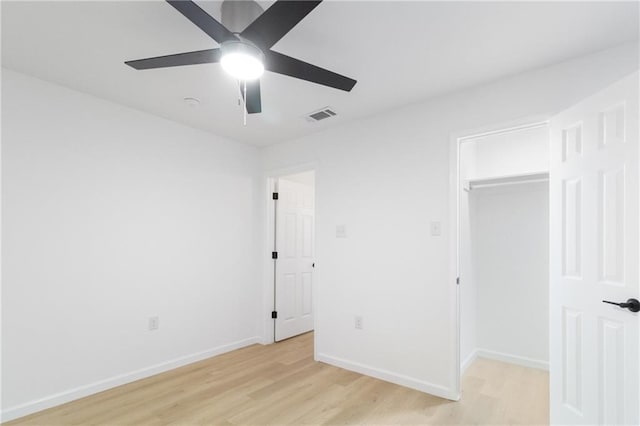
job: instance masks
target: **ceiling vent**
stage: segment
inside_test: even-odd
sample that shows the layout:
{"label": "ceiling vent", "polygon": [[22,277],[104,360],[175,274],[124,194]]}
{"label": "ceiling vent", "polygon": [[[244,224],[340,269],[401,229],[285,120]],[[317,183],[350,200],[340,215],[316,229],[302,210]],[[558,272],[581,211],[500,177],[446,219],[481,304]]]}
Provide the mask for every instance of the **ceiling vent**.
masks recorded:
{"label": "ceiling vent", "polygon": [[330,107],[325,107],[321,109],[313,112],[305,116],[306,120],[310,122],[316,122],[321,121],[335,116],[338,114]]}

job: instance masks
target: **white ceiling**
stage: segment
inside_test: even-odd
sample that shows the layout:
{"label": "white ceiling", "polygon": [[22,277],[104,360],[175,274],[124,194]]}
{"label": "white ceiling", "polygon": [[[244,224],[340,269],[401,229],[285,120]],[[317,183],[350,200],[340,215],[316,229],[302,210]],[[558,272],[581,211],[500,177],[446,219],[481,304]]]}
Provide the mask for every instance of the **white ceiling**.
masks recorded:
{"label": "white ceiling", "polygon": [[[2,1],[2,65],[41,78],[240,141],[262,146],[294,138],[358,118],[418,101],[436,95],[460,89],[600,50],[638,38],[638,2],[590,2],[363,2],[325,1],[273,47],[278,51],[355,78],[359,83],[348,93],[267,72],[261,81],[263,113],[249,116],[247,125],[243,126],[236,82],[215,64],[142,71],[135,71],[122,63],[126,60],[211,48],[218,45],[170,6],[162,1],[126,2],[12,2]],[[326,106],[332,106],[340,116],[318,123],[309,123],[303,118],[305,114]],[[211,14],[219,20],[220,2],[197,1]],[[185,97],[196,97],[202,101],[198,108],[189,107],[181,100]],[[267,7],[272,2],[260,2]]]}

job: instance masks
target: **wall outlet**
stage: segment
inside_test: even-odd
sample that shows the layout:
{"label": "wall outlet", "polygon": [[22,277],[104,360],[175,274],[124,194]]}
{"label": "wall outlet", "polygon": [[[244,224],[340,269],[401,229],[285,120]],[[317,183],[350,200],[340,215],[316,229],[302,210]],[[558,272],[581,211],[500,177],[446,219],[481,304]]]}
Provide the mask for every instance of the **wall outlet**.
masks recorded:
{"label": "wall outlet", "polygon": [[148,325],[148,329],[151,331],[154,331],[158,329],[159,327],[159,317],[157,316],[152,316],[154,317],[149,317]]}
{"label": "wall outlet", "polygon": [[362,316],[355,316],[355,328],[358,329],[363,329],[363,320]]}
{"label": "wall outlet", "polygon": [[437,221],[433,221],[430,225],[430,231],[432,236],[440,236],[442,232],[441,222]]}
{"label": "wall outlet", "polygon": [[347,236],[346,229],[346,225],[337,225],[336,228],[336,237],[339,238],[346,238]]}

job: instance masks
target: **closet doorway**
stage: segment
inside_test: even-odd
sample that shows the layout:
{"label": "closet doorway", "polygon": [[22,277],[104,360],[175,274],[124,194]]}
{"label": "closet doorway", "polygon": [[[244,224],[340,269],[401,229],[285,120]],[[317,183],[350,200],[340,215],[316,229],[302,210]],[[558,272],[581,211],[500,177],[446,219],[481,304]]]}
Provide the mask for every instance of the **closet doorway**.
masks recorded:
{"label": "closet doorway", "polygon": [[[549,352],[549,123],[543,122],[459,139],[458,200],[458,287],[460,338],[460,376],[464,378],[466,372],[472,373],[474,363],[485,368],[492,363],[480,363],[478,359],[485,359],[542,370],[548,370]],[[547,374],[542,372],[538,387],[541,398],[548,399]]]}

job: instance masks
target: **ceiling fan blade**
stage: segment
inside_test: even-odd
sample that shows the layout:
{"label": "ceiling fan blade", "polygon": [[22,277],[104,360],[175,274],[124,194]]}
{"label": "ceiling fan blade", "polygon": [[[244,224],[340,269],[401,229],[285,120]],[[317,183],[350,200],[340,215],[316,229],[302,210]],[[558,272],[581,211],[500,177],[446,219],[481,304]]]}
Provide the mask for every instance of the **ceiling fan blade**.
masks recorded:
{"label": "ceiling fan blade", "polygon": [[167,2],[193,23],[217,42],[221,44],[223,42],[229,40],[237,40],[236,36],[196,4],[192,1],[186,0],[167,0]]}
{"label": "ceiling fan blade", "polygon": [[241,33],[241,36],[246,38],[267,51],[274,45],[317,6],[322,2],[320,1],[297,1],[279,0],[268,8]]}
{"label": "ceiling fan blade", "polygon": [[277,73],[308,81],[349,92],[353,88],[357,81],[339,74],[273,51],[268,51],[265,55],[265,69]]}
{"label": "ceiling fan blade", "polygon": [[140,70],[160,68],[198,64],[215,63],[219,62],[221,55],[220,49],[210,49],[198,51],[190,52],[169,55],[136,60],[127,61],[124,63],[136,69]]}
{"label": "ceiling fan blade", "polygon": [[[247,114],[262,113],[261,105],[261,101],[260,80],[259,79],[252,81],[246,81],[246,95],[247,97],[246,104]],[[241,83],[241,92],[244,100],[244,83]]]}

